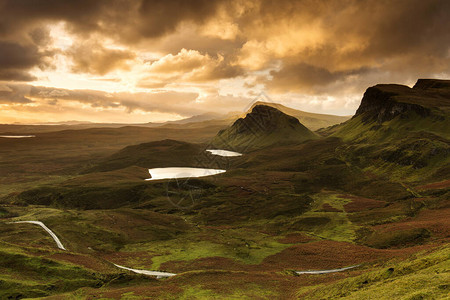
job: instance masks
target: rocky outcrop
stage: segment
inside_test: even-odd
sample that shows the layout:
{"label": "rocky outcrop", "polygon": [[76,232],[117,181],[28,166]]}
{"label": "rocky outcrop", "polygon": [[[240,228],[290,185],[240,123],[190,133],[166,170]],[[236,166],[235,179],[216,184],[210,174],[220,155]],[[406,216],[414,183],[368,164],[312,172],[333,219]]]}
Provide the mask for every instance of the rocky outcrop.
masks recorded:
{"label": "rocky outcrop", "polygon": [[297,118],[288,115],[275,108],[269,106],[263,105],[257,105],[252,109],[251,113],[247,114],[245,118],[241,118],[237,120],[232,126],[235,130],[237,134],[244,133],[250,134],[257,133],[271,133],[275,131],[280,129],[281,127],[294,129],[299,128],[303,130],[307,130],[307,128],[301,124]]}
{"label": "rocky outcrop", "polygon": [[431,113],[429,109],[417,104],[403,102],[396,100],[396,97],[401,95],[410,94],[410,87],[399,85],[378,85],[373,87],[368,88],[365,93],[360,105],[356,112],[355,117],[363,114],[363,121],[368,122],[376,120],[379,123],[391,120],[397,116],[409,111],[413,111],[422,116],[427,116]]}
{"label": "rocky outcrop", "polygon": [[355,116],[363,116],[363,121],[368,122],[376,120],[379,124],[391,120],[396,117],[411,111],[423,117],[429,116],[433,110],[447,110],[450,106],[450,80],[424,79],[419,79],[412,89],[404,85],[389,84],[380,84],[367,89]]}
{"label": "rocky outcrop", "polygon": [[428,79],[418,79],[418,80],[414,86],[413,89],[429,90],[432,89],[449,89],[450,87],[450,80],[446,80]]}

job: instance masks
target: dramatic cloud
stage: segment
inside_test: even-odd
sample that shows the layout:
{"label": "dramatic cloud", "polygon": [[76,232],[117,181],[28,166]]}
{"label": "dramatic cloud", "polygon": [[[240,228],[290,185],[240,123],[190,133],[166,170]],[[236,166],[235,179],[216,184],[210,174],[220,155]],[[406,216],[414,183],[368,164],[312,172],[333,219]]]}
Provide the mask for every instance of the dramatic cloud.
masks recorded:
{"label": "dramatic cloud", "polygon": [[276,91],[283,92],[283,91],[298,90],[309,93],[317,93],[329,85],[341,81],[345,80],[350,77],[363,74],[369,71],[368,69],[363,67],[360,69],[353,70],[351,69],[343,71],[331,71],[326,68],[319,67],[302,62],[298,63],[287,64],[287,66],[283,66],[279,71],[271,71],[270,74],[274,78],[266,81],[267,86]]}
{"label": "dramatic cloud", "polygon": [[157,37],[169,32],[173,32],[181,22],[191,22],[200,24],[204,23],[215,15],[222,1],[200,0],[189,0],[191,1],[179,0],[168,1],[162,0],[143,0],[139,8],[139,16],[142,21],[138,26],[139,32],[143,37]]}
{"label": "dramatic cloud", "polygon": [[212,57],[207,54],[202,55],[199,51],[182,49],[177,55],[169,54],[150,64],[148,71],[154,75],[142,80],[139,84],[142,86],[148,86],[149,82],[152,87],[157,77],[165,76],[173,83],[174,81],[181,82],[204,82],[221,79],[235,77],[244,74],[242,68],[236,66],[232,66],[222,55],[218,54],[217,57]]}
{"label": "dramatic cloud", "polygon": [[[412,83],[419,77],[448,77],[450,73],[450,1],[444,0],[277,0],[176,0],[172,1],[154,0],[0,0],[0,77],[12,91],[0,89],[2,108],[9,103],[23,108],[36,100],[40,106],[44,98],[50,110],[72,101],[100,109],[123,109],[125,114],[138,110],[190,115],[209,110],[231,110],[265,89],[268,94],[287,102],[291,99],[309,99],[304,101],[297,100],[300,109],[322,111],[329,109],[346,114],[353,113],[362,94],[368,86],[381,82]],[[55,87],[67,94],[44,96],[48,90],[37,88],[42,94],[19,92],[11,84],[18,81],[27,81],[37,86]]]}
{"label": "dramatic cloud", "polygon": [[111,9],[114,10],[116,5],[121,1],[117,1],[99,0],[95,1],[87,0],[68,0],[64,1],[54,0],[0,0],[1,17],[0,22],[0,36],[10,37],[27,31],[34,26],[45,21],[50,22],[65,21],[72,25],[78,31],[89,31],[97,30],[99,26],[98,22],[106,17]]}
{"label": "dramatic cloud", "polygon": [[68,56],[73,60],[74,64],[72,67],[72,71],[78,73],[87,73],[99,75],[104,75],[113,70],[121,69],[124,70],[129,70],[130,66],[126,63],[135,58],[135,54],[130,51],[115,49],[107,49],[97,42],[85,42],[87,43],[76,44],[67,51]]}
{"label": "dramatic cloud", "polygon": [[449,11],[450,5],[448,1],[368,1],[317,1],[313,3],[309,1],[262,1],[257,10],[256,19],[249,18],[244,30],[249,38],[240,51],[240,62],[249,68],[262,68],[270,62],[279,59],[282,63],[282,70],[271,73],[274,79],[270,86],[277,89],[285,89],[297,91],[311,91],[315,85],[327,85],[346,78],[350,75],[371,69],[421,76],[430,76],[450,72],[449,56],[450,34],[447,29],[450,25]]}

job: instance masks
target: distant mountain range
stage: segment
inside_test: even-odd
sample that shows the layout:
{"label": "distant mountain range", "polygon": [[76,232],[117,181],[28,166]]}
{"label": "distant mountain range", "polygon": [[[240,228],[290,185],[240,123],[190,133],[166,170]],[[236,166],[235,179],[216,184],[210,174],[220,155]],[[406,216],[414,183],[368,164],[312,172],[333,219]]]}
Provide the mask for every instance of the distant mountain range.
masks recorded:
{"label": "distant mountain range", "polygon": [[151,127],[179,128],[181,124],[185,128],[200,128],[210,126],[220,126],[227,127],[240,117],[243,117],[253,109],[257,105],[263,105],[272,107],[277,109],[300,120],[301,123],[309,129],[313,131],[323,128],[341,123],[351,118],[351,116],[340,116],[324,114],[319,114],[302,111],[287,107],[281,104],[261,101],[256,101],[249,110],[243,113],[235,111],[224,114],[213,112],[208,112],[179,120],[155,123],[96,123],[85,121],[79,121],[75,120],[59,122],[50,122],[31,124],[0,124],[0,133],[4,134],[48,132],[70,129],[105,128],[118,128],[128,126]]}
{"label": "distant mountain range", "polygon": [[350,119],[353,116],[341,116],[326,114],[311,113],[287,107],[281,104],[269,102],[257,101],[252,106],[250,110],[254,108],[257,105],[262,105],[269,106],[275,108],[288,115],[292,116],[296,118],[305,126],[310,130],[315,131],[321,128],[327,127],[344,122]]}

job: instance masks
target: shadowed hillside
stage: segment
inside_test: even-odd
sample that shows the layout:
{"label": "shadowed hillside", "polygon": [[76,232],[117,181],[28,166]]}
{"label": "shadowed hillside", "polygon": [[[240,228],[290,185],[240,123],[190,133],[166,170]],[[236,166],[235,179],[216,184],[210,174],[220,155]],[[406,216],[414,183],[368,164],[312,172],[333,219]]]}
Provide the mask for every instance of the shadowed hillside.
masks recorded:
{"label": "shadowed hillside", "polygon": [[195,166],[195,159],[204,149],[204,145],[172,140],[161,140],[163,141],[158,141],[129,146],[110,156],[103,160],[96,166],[88,170],[88,172],[94,172],[99,171],[101,172],[115,170],[125,168],[131,166],[137,166],[145,168],[167,167],[176,166]]}

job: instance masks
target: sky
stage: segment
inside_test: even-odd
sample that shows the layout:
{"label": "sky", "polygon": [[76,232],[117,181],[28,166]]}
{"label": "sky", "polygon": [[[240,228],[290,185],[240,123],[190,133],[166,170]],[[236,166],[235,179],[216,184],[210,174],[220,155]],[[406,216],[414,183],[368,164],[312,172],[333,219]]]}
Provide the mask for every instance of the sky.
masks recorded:
{"label": "sky", "polygon": [[418,78],[450,78],[450,0],[296,0],[238,0],[234,1],[212,0],[0,0],[0,123],[42,123],[74,120],[96,122],[139,123],[175,120],[208,112],[225,113],[245,110],[262,92],[273,101],[304,111],[342,115],[353,115],[366,89],[378,83],[396,83],[412,86]]}

